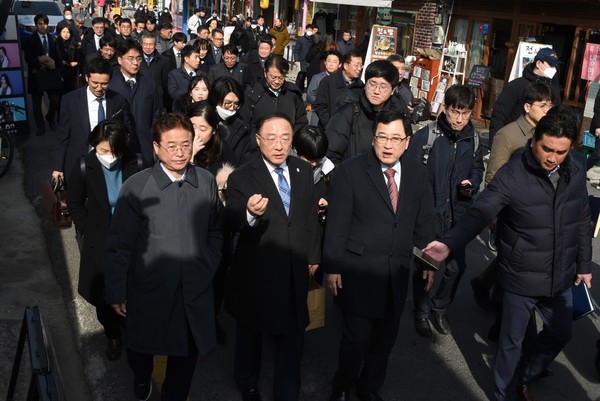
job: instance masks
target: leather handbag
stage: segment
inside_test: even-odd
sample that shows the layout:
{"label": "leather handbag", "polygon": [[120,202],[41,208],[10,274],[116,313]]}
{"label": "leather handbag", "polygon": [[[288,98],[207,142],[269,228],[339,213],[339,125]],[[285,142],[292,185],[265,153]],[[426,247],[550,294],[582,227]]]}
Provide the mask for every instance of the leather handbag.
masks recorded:
{"label": "leather handbag", "polygon": [[314,274],[310,273],[307,301],[309,316],[309,324],[305,330],[307,331],[322,327],[325,325],[325,288],[319,285],[315,279]]}
{"label": "leather handbag", "polygon": [[52,179],[45,182],[42,191],[42,203],[44,208],[49,216],[52,223],[56,228],[66,229],[72,227],[72,220],[67,207],[66,198],[66,193],[63,179],[56,180]]}

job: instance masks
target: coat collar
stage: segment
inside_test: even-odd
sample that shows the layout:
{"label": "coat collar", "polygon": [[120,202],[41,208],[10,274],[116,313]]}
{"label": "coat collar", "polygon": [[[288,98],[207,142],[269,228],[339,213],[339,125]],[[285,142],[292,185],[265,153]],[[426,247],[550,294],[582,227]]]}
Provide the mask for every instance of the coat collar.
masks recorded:
{"label": "coat collar", "polygon": [[[152,174],[160,190],[163,190],[170,185],[175,183],[171,181],[171,180],[166,174],[161,167],[159,162],[157,161],[152,168]],[[197,173],[194,167],[190,165],[188,165],[185,177],[183,181],[197,188],[198,186],[198,180]]]}
{"label": "coat collar", "polygon": [[[367,172],[377,191],[387,206],[390,212],[394,214],[393,208],[391,202],[390,196],[387,189],[387,185],[383,176],[381,165],[381,163],[377,158],[373,149],[371,147],[371,150],[367,152],[367,163],[366,161]],[[397,211],[400,211],[402,198],[404,191],[404,184],[406,180],[401,178],[400,183],[398,204],[397,207]],[[402,159],[401,157],[400,162],[402,167]]]}

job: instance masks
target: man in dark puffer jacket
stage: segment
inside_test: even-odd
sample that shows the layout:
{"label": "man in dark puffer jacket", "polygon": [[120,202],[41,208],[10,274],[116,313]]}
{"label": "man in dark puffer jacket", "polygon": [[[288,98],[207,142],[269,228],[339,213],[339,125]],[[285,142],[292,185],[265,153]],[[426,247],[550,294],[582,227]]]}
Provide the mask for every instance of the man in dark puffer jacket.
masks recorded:
{"label": "man in dark puffer jacket", "polygon": [[[582,281],[591,288],[591,229],[585,170],[568,152],[577,138],[576,117],[570,109],[561,106],[551,110],[538,123],[534,135],[521,156],[514,158],[500,169],[472,207],[453,229],[439,240],[428,245],[425,252],[439,261],[445,259],[452,249],[460,248],[477,235],[497,214],[499,222],[498,248],[499,282],[504,290],[502,326],[494,368],[495,396],[498,401],[534,399],[527,385],[545,373],[548,366],[570,340],[573,315],[571,287]],[[545,326],[539,334],[526,328],[535,308]]]}

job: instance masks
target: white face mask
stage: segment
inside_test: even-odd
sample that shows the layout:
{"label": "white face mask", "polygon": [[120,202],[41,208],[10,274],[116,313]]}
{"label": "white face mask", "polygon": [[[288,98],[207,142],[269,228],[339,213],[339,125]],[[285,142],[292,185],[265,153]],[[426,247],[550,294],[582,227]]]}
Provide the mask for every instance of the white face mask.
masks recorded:
{"label": "white face mask", "polygon": [[99,161],[105,168],[110,169],[116,165],[119,160],[120,159],[111,154],[107,155],[101,155],[97,153],[96,154],[96,155]]}
{"label": "white face mask", "polygon": [[66,15],[65,18],[67,20],[72,20],[72,15]]}
{"label": "white face mask", "polygon": [[306,37],[307,36],[309,37],[313,35],[313,32],[311,31],[307,31],[306,33]]}
{"label": "white face mask", "polygon": [[226,120],[232,117],[236,114],[237,110],[228,110],[223,108],[217,105],[216,110],[219,116],[222,120]]}
{"label": "white face mask", "polygon": [[554,67],[547,67],[543,72],[546,77],[550,79],[552,79],[555,75],[557,71],[558,70]]}
{"label": "white face mask", "polygon": [[255,24],[251,24],[251,28],[254,29],[256,29],[257,25]]}

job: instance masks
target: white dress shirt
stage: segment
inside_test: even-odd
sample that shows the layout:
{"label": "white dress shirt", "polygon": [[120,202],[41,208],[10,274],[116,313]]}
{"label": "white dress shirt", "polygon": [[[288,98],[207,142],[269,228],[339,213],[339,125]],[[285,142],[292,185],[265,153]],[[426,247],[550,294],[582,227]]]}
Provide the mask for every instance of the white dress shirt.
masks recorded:
{"label": "white dress shirt", "polygon": [[[279,176],[275,169],[279,167],[283,169],[283,174],[287,182],[291,194],[291,182],[289,170],[286,160],[281,165],[277,166],[273,164],[263,158],[262,158],[270,174],[275,186],[279,190]],[[247,209],[246,213],[248,224],[253,227],[256,223],[257,217],[251,215]]]}

